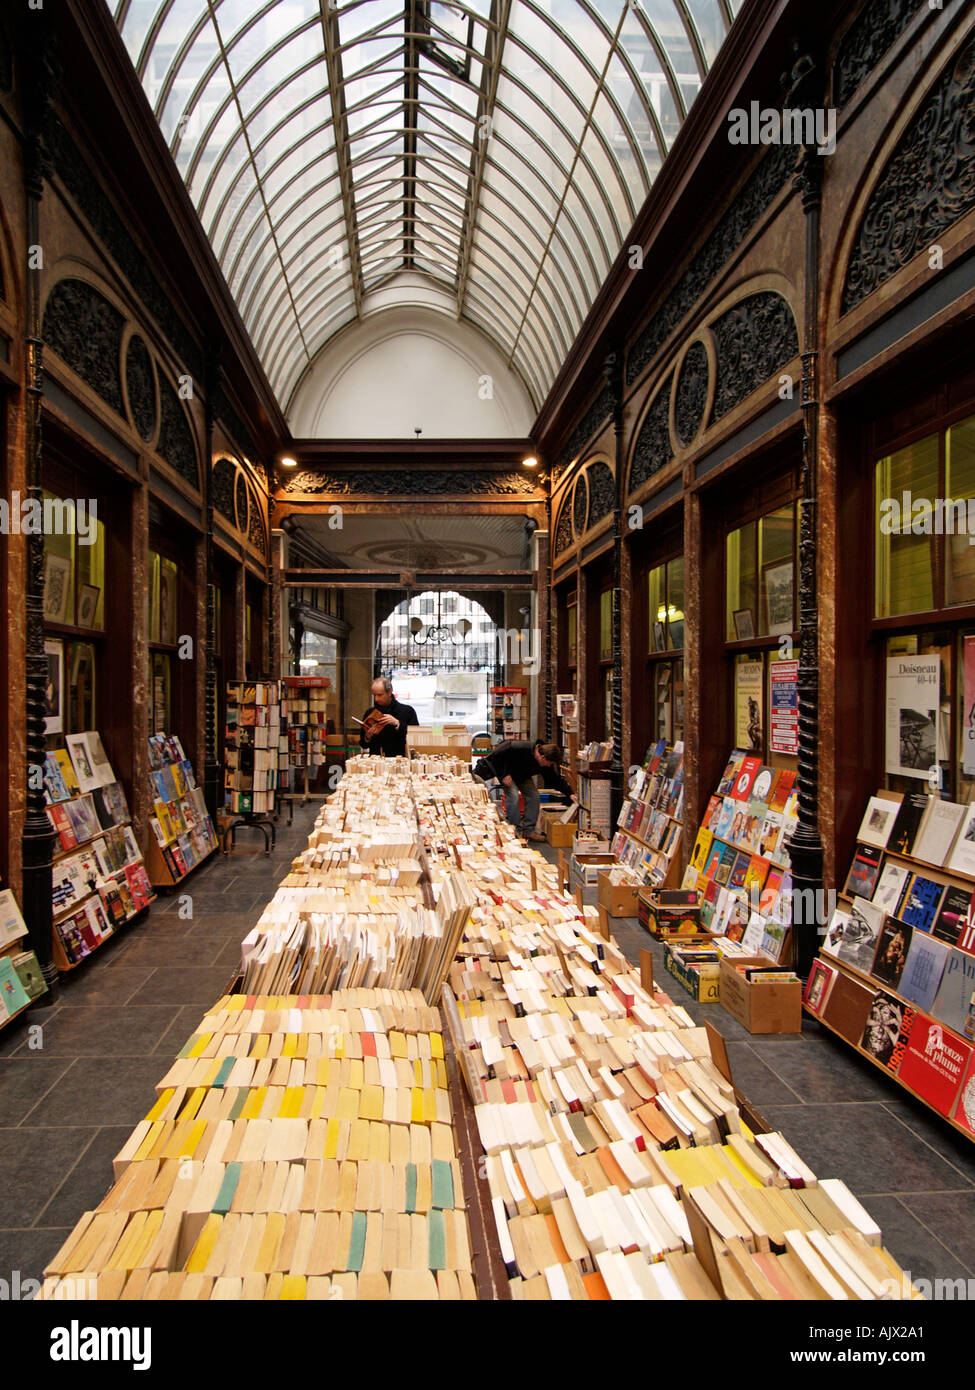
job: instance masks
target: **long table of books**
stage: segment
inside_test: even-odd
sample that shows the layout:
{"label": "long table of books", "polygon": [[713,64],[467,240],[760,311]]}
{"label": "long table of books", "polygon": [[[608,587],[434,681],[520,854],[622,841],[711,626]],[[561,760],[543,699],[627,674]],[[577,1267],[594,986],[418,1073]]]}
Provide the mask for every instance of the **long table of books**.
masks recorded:
{"label": "long table of books", "polygon": [[217,1000],[159,1082],[157,1103],[116,1156],[114,1185],[97,1209],[86,1213],[47,1269],[43,1297],[56,1297],[82,1279],[103,1299],[360,1299],[512,1297],[518,1299],[874,1299],[915,1296],[872,1219],[842,1181],[816,1177],[780,1133],[754,1133],[743,1121],[732,1085],[711,1056],[708,1033],[662,991],[645,989],[617,946],[599,933],[597,912],[558,892],[555,869],[517,840],[481,787],[448,767],[362,757],[350,759],[346,776],[319,814],[307,844],[242,947],[242,989]]}

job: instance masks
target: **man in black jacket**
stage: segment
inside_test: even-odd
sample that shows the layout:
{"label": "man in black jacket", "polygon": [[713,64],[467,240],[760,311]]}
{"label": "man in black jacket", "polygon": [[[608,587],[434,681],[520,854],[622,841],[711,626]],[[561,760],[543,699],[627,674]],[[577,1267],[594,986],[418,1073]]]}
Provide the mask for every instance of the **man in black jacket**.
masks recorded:
{"label": "man in black jacket", "polygon": [[363,723],[374,710],[379,710],[381,726],[371,739],[366,740],[364,728],[360,730],[359,740],[361,748],[372,754],[381,754],[388,757],[406,756],[407,740],[407,728],[419,724],[415,709],[411,706],[400,703],[393,694],[391,681],[385,677],[373,681],[371,688],[374,703],[363,717]]}
{"label": "man in black jacket", "polygon": [[[475,776],[485,781],[496,777],[504,787],[506,817],[522,837],[540,842],[545,837],[535,833],[540,801],[534,778],[541,775],[544,787],[559,791],[568,799],[576,800],[568,784],[558,771],[562,758],[561,749],[554,743],[523,740],[504,740],[474,767]],[[524,799],[525,807],[523,816],[519,812],[519,793]]]}

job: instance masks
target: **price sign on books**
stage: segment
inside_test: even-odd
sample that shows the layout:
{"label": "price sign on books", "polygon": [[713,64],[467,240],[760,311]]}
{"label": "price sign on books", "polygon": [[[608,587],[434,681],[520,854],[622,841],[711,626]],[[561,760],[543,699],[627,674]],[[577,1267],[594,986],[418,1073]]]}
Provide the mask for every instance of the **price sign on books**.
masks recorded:
{"label": "price sign on books", "polygon": [[770,721],[770,752],[794,756],[798,755],[798,660],[785,661],[774,661],[770,664],[771,702]]}

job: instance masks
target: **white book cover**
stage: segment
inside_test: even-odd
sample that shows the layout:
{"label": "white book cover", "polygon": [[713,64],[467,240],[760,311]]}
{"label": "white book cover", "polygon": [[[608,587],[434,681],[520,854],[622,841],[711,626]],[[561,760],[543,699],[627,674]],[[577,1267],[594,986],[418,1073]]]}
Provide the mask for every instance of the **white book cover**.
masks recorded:
{"label": "white book cover", "polygon": [[967,806],[965,816],[960,825],[945,867],[950,871],[975,876],[975,803]]}
{"label": "white book cover", "polygon": [[960,825],[965,818],[966,808],[959,804],[933,797],[914,847],[914,857],[941,868],[949,853]]}
{"label": "white book cover", "polygon": [[871,796],[857,835],[858,842],[882,848],[886,846],[901,803],[887,800],[880,796]]}
{"label": "white book cover", "polygon": [[101,772],[97,771],[89,751],[86,734],[73,734],[66,737],[66,744],[77,779],[81,793],[88,793],[103,784]]}
{"label": "white book cover", "polygon": [[27,929],[15,898],[11,890],[7,889],[0,892],[0,949],[27,935]]}
{"label": "white book cover", "polygon": [[896,910],[910,873],[906,867],[888,861],[884,866],[871,901],[889,915],[896,915]]}

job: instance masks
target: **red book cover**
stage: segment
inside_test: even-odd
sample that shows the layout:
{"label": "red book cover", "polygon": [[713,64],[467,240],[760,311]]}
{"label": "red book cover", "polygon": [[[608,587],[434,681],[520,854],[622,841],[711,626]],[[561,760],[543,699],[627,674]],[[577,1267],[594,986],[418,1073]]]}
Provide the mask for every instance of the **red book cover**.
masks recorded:
{"label": "red book cover", "polygon": [[784,810],[788,797],[794,787],[796,779],[796,773],[789,771],[781,770],[773,786],[769,800],[770,810],[780,812]]}
{"label": "red book cover", "polygon": [[760,757],[754,756],[746,756],[743,760],[742,764],[734,783],[731,793],[732,798],[741,801],[747,801],[753,783],[762,765]]}
{"label": "red book cover", "polygon": [[78,843],[63,806],[54,804],[46,808],[47,815],[60,840],[61,848],[65,850],[74,848]]}
{"label": "red book cover", "polygon": [[975,1049],[928,1015],[918,1013],[910,1030],[897,1073],[900,1079],[941,1114],[950,1115],[958,1097],[963,1079],[970,1068]]}

